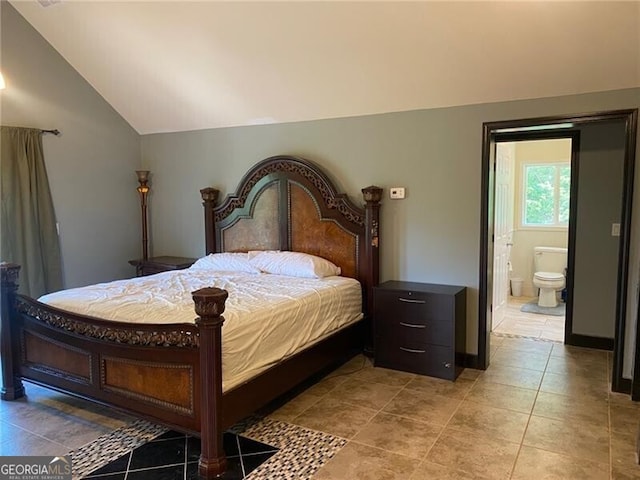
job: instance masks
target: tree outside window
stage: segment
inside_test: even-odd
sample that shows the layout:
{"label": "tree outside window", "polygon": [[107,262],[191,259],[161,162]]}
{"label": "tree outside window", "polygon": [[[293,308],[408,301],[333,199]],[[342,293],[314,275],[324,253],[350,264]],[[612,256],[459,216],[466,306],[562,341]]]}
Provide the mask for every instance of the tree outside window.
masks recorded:
{"label": "tree outside window", "polygon": [[568,225],[570,200],[570,181],[571,173],[570,164],[568,162],[553,164],[524,164],[524,180],[523,225],[528,226],[559,227]]}

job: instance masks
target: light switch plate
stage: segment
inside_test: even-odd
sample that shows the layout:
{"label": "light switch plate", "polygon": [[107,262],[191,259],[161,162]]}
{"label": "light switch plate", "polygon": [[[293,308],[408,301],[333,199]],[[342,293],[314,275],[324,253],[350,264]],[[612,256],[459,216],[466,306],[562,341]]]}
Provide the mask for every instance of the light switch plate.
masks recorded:
{"label": "light switch plate", "polygon": [[404,199],[405,197],[405,188],[403,187],[391,187],[389,191],[390,191],[390,198],[393,199]]}
{"label": "light switch plate", "polygon": [[620,223],[613,223],[612,226],[611,231],[611,235],[614,236],[620,236]]}

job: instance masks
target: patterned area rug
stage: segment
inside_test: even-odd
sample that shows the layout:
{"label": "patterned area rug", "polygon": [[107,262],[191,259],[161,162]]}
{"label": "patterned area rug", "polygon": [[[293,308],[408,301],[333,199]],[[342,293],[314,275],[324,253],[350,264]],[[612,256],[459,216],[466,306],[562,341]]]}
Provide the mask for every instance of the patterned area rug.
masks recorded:
{"label": "patterned area rug", "polygon": [[560,301],[556,307],[542,307],[538,305],[537,298],[525,304],[523,304],[520,310],[524,312],[544,315],[559,316],[565,316],[566,303]]}
{"label": "patterned area rug", "polygon": [[496,337],[515,338],[519,338],[533,341],[546,342],[554,343],[562,345],[563,341],[555,340],[544,338],[533,337],[525,335],[497,332],[491,332],[491,335]]}
{"label": "patterned area rug", "polygon": [[345,439],[294,425],[270,419],[264,419],[259,423],[245,430],[242,435],[279,448],[279,452],[273,456],[255,470],[247,478],[253,480],[272,480],[276,478],[303,480],[309,479],[348,442]]}
{"label": "patterned area rug", "polygon": [[[348,442],[344,439],[283,422],[255,416],[236,425],[230,430],[234,433],[278,448],[279,450],[244,478],[251,480],[270,480],[277,478],[302,480],[308,479],[314,474]],[[126,454],[166,433],[168,429],[143,420],[139,420],[129,425],[102,436],[78,449],[71,452],[73,469],[73,480],[80,480],[96,470],[117,460]]]}
{"label": "patterned area rug", "polygon": [[101,436],[95,440],[69,453],[72,459],[73,480],[82,479],[91,472],[116,460],[126,453],[150,441],[166,432],[167,428],[143,420],[139,420]]}

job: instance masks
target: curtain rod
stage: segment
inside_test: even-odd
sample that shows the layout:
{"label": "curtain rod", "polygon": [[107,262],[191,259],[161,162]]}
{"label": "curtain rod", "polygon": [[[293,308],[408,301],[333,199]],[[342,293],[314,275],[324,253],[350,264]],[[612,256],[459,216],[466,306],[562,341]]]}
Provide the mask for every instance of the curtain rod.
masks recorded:
{"label": "curtain rod", "polygon": [[61,134],[61,133],[58,129],[54,129],[46,130],[48,129],[43,129],[39,131],[44,134],[45,133],[50,133],[57,136]]}

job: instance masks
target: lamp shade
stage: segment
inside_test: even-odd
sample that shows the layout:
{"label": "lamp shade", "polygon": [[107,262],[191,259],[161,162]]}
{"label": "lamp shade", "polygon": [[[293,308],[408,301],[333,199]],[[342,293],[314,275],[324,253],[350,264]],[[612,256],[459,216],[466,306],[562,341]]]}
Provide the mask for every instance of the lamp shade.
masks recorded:
{"label": "lamp shade", "polygon": [[137,170],[136,172],[138,179],[138,181],[142,183],[146,183],[148,180],[148,178],[150,171],[146,170]]}

